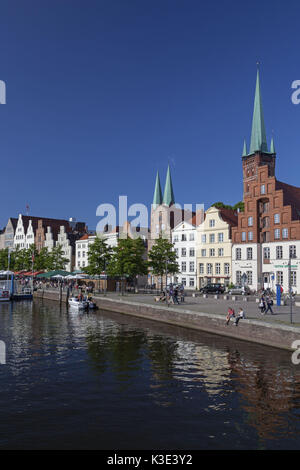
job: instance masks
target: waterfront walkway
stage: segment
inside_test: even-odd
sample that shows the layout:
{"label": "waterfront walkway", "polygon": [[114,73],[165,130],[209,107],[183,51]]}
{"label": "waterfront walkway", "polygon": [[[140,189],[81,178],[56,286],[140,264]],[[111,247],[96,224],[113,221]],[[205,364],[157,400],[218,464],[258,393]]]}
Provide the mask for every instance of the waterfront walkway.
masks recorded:
{"label": "waterfront walkway", "polygon": [[[237,296],[238,300],[224,300],[222,295],[219,299],[216,299],[212,296],[208,298],[199,297],[186,296],[184,302],[179,305],[170,303],[170,308],[181,310],[186,309],[197,312],[217,314],[223,314],[225,319],[229,307],[233,307],[236,313],[238,313],[239,308],[242,307],[248,319],[261,320],[265,322],[276,322],[287,325],[291,325],[290,318],[290,306],[277,306],[275,302],[272,308],[274,315],[269,314],[262,315],[258,306],[254,298],[249,297],[248,301],[244,301],[242,296]],[[114,299],[127,300],[133,302],[142,303],[152,305],[162,305],[167,306],[166,302],[156,302],[155,299],[158,296],[151,294],[144,294],[126,293],[122,296],[120,293],[110,292],[105,295],[106,297]],[[293,303],[292,310],[292,314],[293,326],[300,326],[300,307],[296,307]],[[101,298],[104,294],[94,294],[94,297]]]}

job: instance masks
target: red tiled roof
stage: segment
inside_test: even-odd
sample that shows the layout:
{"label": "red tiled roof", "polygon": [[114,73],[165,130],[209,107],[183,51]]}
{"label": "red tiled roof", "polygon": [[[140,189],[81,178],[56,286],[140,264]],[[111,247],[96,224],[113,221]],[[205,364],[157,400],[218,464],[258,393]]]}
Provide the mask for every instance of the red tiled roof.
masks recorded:
{"label": "red tiled roof", "polygon": [[238,216],[236,212],[230,209],[224,208],[219,208],[220,214],[223,220],[232,226],[237,226],[238,222]]}

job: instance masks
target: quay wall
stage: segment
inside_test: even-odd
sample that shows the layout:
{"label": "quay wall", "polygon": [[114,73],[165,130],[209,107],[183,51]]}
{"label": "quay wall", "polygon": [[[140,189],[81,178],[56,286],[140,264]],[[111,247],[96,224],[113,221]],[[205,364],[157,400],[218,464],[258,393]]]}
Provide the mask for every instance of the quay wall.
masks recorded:
{"label": "quay wall", "polygon": [[[177,309],[173,307],[155,304],[151,297],[153,304],[136,302],[121,298],[111,298],[104,296],[97,296],[93,295],[93,300],[101,310],[111,311],[174,325],[224,336],[234,339],[249,341],[286,350],[293,350],[291,346],[294,340],[300,340],[300,328],[277,323],[269,323],[266,321],[259,321],[251,319],[244,319],[240,321],[237,327],[231,322],[227,327],[225,324],[225,316],[220,314],[197,312],[186,309]],[[60,300],[59,296],[59,292],[47,291],[34,291],[34,298],[36,298],[59,301],[66,304],[66,294],[63,292]]]}

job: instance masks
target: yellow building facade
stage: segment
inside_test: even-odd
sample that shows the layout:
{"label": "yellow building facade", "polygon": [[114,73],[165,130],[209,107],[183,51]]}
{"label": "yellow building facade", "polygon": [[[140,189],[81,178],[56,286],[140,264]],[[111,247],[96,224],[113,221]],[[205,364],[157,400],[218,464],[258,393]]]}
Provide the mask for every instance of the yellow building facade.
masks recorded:
{"label": "yellow building facade", "polygon": [[197,289],[201,288],[209,284],[220,283],[226,286],[231,283],[232,263],[232,248],[231,231],[232,227],[237,225],[237,216],[235,212],[229,209],[217,208],[213,206],[206,211],[204,221],[197,228],[196,246],[197,266]]}

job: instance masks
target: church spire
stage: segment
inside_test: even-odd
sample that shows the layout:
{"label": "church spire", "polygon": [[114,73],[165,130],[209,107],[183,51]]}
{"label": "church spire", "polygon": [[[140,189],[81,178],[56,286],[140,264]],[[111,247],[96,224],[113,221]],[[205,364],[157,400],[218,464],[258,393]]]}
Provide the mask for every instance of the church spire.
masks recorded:
{"label": "church spire", "polygon": [[261,94],[260,85],[259,70],[257,70],[256,88],[255,93],[254,105],[252,127],[250,149],[249,153],[251,154],[257,151],[268,152],[268,148],[267,144],[263,112]]}
{"label": "church spire", "polygon": [[244,138],[243,151],[242,156],[245,157],[243,156],[247,156],[247,150],[246,141]]}
{"label": "church spire", "polygon": [[162,203],[162,194],[161,187],[160,183],[159,172],[157,171],[155,187],[153,201],[153,205],[156,206],[161,205]]}
{"label": "church spire", "polygon": [[175,200],[174,195],[172,182],[170,170],[170,166],[168,164],[168,167],[165,185],[164,192],[163,200],[163,204],[165,204],[168,206],[169,206],[175,203]]}
{"label": "church spire", "polygon": [[275,154],[276,153],[275,148],[274,142],[274,138],[272,136],[270,147],[270,152],[271,154]]}

